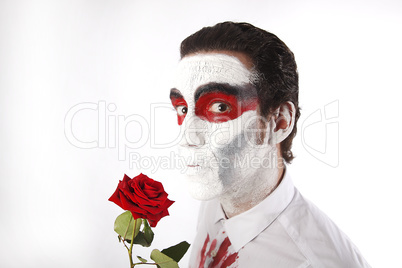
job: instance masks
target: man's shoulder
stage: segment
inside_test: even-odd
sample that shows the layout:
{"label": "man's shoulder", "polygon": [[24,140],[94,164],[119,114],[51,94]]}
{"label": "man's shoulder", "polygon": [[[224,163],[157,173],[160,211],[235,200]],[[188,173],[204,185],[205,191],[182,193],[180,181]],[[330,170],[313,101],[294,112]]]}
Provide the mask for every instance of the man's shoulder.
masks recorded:
{"label": "man's shoulder", "polygon": [[282,226],[284,230],[304,256],[311,261],[313,267],[369,267],[357,248],[346,235],[329,217],[310,201],[306,199],[296,190],[293,200],[282,214],[278,217],[277,222]]}

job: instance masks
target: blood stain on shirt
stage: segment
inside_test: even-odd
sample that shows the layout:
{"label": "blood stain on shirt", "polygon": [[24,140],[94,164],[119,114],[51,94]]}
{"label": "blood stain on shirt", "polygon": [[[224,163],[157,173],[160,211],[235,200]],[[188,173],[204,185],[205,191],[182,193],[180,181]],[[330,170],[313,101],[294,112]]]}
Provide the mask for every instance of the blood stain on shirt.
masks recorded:
{"label": "blood stain on shirt", "polygon": [[202,248],[201,252],[201,257],[200,261],[199,268],[206,268],[204,267],[213,268],[227,268],[234,264],[237,258],[238,254],[237,252],[231,253],[229,250],[231,244],[229,239],[227,236],[216,251],[217,240],[215,239],[211,242],[207,254],[206,252],[210,239],[208,234],[207,237]]}

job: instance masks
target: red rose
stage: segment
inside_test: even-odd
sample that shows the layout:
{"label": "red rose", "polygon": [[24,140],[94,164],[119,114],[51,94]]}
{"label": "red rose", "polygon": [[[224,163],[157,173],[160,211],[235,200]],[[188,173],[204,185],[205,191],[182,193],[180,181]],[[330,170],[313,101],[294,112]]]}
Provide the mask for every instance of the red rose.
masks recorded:
{"label": "red rose", "polygon": [[113,195],[108,199],[125,210],[129,210],[135,219],[140,218],[147,219],[151,227],[155,227],[160,219],[165,216],[169,215],[167,208],[175,202],[167,198],[168,194],[165,192],[161,183],[150,178],[143,174],[141,174],[131,179],[126,175],[124,175],[123,181],[119,181],[117,188]]}

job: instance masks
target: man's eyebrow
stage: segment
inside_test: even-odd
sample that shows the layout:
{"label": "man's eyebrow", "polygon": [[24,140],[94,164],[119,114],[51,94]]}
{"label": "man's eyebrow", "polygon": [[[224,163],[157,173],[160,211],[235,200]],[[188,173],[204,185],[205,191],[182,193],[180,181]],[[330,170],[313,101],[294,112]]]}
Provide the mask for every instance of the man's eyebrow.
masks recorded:
{"label": "man's eyebrow", "polygon": [[209,83],[207,84],[199,87],[196,91],[194,96],[195,100],[196,103],[197,101],[201,95],[210,92],[223,92],[227,94],[232,95],[238,96],[240,91],[239,87],[232,86],[228,84],[224,83]]}
{"label": "man's eyebrow", "polygon": [[179,90],[175,88],[172,88],[170,92],[170,96],[171,100],[173,98],[183,98],[183,96]]}
{"label": "man's eyebrow", "polygon": [[210,92],[221,92],[238,97],[245,98],[245,99],[257,97],[257,93],[254,86],[251,84],[247,84],[239,86],[233,86],[227,83],[209,83],[207,84],[199,87],[194,94],[195,102],[199,99],[201,95]]}

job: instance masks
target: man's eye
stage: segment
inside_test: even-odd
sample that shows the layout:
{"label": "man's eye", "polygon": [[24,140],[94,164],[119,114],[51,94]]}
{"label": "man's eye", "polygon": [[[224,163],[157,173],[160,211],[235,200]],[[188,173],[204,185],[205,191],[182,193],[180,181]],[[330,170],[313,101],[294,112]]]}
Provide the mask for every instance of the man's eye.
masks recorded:
{"label": "man's eye", "polygon": [[179,105],[181,106],[177,106],[176,109],[177,112],[179,116],[185,115],[187,112],[188,108],[185,106],[183,105]]}
{"label": "man's eye", "polygon": [[215,113],[220,113],[229,112],[231,110],[229,105],[225,103],[221,102],[215,102],[209,107],[208,111]]}

